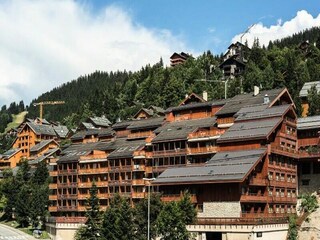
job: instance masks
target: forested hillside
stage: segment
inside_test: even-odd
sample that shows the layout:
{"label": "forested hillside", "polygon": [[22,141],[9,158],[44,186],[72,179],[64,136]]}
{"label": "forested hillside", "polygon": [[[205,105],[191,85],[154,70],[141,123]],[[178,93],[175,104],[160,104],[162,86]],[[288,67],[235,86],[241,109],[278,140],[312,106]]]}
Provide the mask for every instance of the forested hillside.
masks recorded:
{"label": "forested hillside", "polygon": [[[186,94],[193,92],[200,94],[203,90],[207,91],[210,99],[220,99],[224,97],[224,83],[215,81],[208,82],[200,81],[200,79],[221,80],[223,75],[218,66],[222,61],[221,56],[213,56],[209,50],[196,58],[189,58],[184,64],[174,67],[165,67],[161,58],[158,64],[145,66],[138,72],[95,72],[86,76],[82,76],[75,80],[60,86],[42,95],[32,102],[37,102],[47,100],[65,100],[65,105],[45,106],[44,117],[50,120],[60,121],[71,127],[90,114],[105,115],[113,122],[118,118],[125,119],[131,116],[142,106],[156,105],[165,108],[178,104]],[[268,89],[286,86],[289,90],[298,106],[300,105],[298,95],[300,90],[305,82],[320,80],[320,28],[313,28],[287,38],[270,43],[267,47],[261,47],[257,38],[249,54],[245,72],[243,76],[228,81],[228,98],[242,92],[251,92],[254,85],[259,86],[263,89]],[[30,103],[29,112],[29,117],[38,117],[38,109]],[[299,49],[298,45],[304,40],[309,40],[310,44],[306,51]]]}

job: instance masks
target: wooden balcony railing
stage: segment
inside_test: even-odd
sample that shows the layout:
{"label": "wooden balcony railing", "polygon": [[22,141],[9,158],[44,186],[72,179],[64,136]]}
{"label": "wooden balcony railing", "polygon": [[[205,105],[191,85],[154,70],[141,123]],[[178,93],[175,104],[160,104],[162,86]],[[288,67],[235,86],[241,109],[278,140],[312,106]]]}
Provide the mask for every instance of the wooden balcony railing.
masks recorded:
{"label": "wooden balcony railing", "polygon": [[132,181],[132,185],[145,185],[145,181],[142,179],[133,179]]}
{"label": "wooden balcony railing", "polygon": [[271,149],[271,151],[275,153],[284,155],[295,158],[298,158],[299,154],[298,156],[298,151],[297,151],[294,149],[289,148],[281,146],[272,146]]}
{"label": "wooden balcony railing", "polygon": [[[54,221],[57,223],[85,223],[86,221],[86,217],[54,217]],[[79,207],[80,209],[80,206]]]}
{"label": "wooden balcony railing", "polygon": [[90,169],[86,169],[82,168],[84,169],[79,169],[78,174],[95,174],[108,173],[109,169],[110,168],[100,168]]}
{"label": "wooden balcony railing", "polygon": [[49,174],[51,177],[54,177],[58,175],[58,172],[56,171],[50,171]]}
{"label": "wooden balcony railing", "polygon": [[168,150],[154,151],[153,153],[153,157],[164,156],[182,155],[186,154],[187,153],[186,149],[176,149],[172,150]]}
{"label": "wooden balcony railing", "polygon": [[315,137],[313,138],[308,138],[302,139],[298,139],[298,144],[299,148],[302,147],[311,146],[315,146],[319,144],[319,137]]}
{"label": "wooden balcony railing", "polygon": [[128,135],[128,139],[133,139],[142,138],[146,138],[152,135],[153,133],[153,131],[146,131],[144,132],[139,132],[131,133]]}
{"label": "wooden balcony railing", "polygon": [[53,200],[51,201],[57,200],[57,195],[56,194],[54,195],[49,195],[49,200]]}
{"label": "wooden balcony railing", "polygon": [[243,194],[245,195],[241,195],[240,200],[242,202],[266,202],[267,200],[267,196],[266,196],[262,194]]}
{"label": "wooden balcony railing", "polygon": [[76,174],[77,173],[77,169],[69,169],[67,170],[58,170],[58,175],[67,175]]}
{"label": "wooden balcony railing", "polygon": [[271,202],[275,202],[288,203],[295,203],[297,202],[297,198],[293,196],[292,197],[284,196],[268,196],[268,200]]}
{"label": "wooden balcony railing", "polygon": [[[181,194],[165,194],[161,195],[161,200],[164,202],[179,201],[183,196],[182,192]],[[192,203],[197,203],[197,198],[196,194],[190,194],[190,198]]]}
{"label": "wooden balcony railing", "polygon": [[141,157],[145,158],[146,154],[147,153],[143,150],[139,150],[141,151],[134,151],[133,155],[135,159],[136,158]]}
{"label": "wooden balcony railing", "polygon": [[133,165],[132,170],[133,171],[145,171],[145,165],[141,165],[135,164],[137,165]]}
{"label": "wooden balcony railing", "polygon": [[145,168],[145,172],[148,173],[152,173],[153,169],[153,167],[151,166],[146,166]]}
{"label": "wooden balcony railing", "polygon": [[267,182],[267,180],[262,178],[251,178],[249,184],[251,185],[262,186],[266,186]]}
{"label": "wooden balcony railing", "polygon": [[57,183],[50,183],[49,185],[49,189],[57,189]]}
{"label": "wooden balcony railing", "polygon": [[222,135],[224,132],[223,130],[217,129],[212,129],[208,130],[201,130],[197,132],[191,133],[189,134],[188,139],[205,138],[213,137]]}
{"label": "wooden balcony railing", "polygon": [[[78,188],[90,188],[92,187],[92,183],[94,182],[79,182],[78,184]],[[106,181],[98,181],[100,182],[95,182],[96,186],[99,187],[104,187],[108,186],[108,182]]]}
{"label": "wooden balcony railing", "polygon": [[141,192],[132,192],[132,198],[145,198],[145,194],[147,193]]}
{"label": "wooden balcony railing", "polygon": [[77,199],[78,197],[78,195],[76,194],[59,194],[57,195],[58,199]]}
{"label": "wooden balcony railing", "polygon": [[204,147],[192,148],[188,148],[188,155],[197,154],[212,153],[216,153],[218,151],[218,147],[216,146],[210,146],[208,147]]}
{"label": "wooden balcony railing", "polygon": [[57,206],[49,206],[48,208],[49,212],[57,212]]}
{"label": "wooden balcony railing", "polygon": [[99,154],[95,154],[91,155],[80,156],[80,160],[87,160],[102,159],[107,159],[107,154],[103,153]]}
{"label": "wooden balcony railing", "polygon": [[295,188],[297,187],[297,182],[280,181],[278,181],[280,180],[270,180],[269,182],[270,186],[280,187]]}
{"label": "wooden balcony railing", "polygon": [[77,211],[78,209],[78,207],[76,206],[57,206],[58,211]]}

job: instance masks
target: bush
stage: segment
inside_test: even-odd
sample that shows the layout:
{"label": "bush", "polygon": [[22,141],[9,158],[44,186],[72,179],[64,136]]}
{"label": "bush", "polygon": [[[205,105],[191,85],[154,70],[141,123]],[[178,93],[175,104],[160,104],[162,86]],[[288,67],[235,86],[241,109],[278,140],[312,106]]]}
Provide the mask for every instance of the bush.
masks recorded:
{"label": "bush", "polygon": [[309,213],[313,212],[319,207],[318,204],[317,199],[315,195],[308,194],[304,194],[299,197],[302,199],[300,209],[304,211],[305,212]]}

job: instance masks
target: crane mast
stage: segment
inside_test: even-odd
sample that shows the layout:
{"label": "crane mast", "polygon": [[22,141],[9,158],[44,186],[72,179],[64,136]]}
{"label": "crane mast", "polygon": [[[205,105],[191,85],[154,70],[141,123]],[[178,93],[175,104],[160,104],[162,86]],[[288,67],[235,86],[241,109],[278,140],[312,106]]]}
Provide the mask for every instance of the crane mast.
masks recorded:
{"label": "crane mast", "polygon": [[40,120],[42,123],[43,115],[43,106],[46,105],[52,105],[65,104],[65,101],[41,101],[43,102],[33,103],[33,106],[39,106],[39,114]]}

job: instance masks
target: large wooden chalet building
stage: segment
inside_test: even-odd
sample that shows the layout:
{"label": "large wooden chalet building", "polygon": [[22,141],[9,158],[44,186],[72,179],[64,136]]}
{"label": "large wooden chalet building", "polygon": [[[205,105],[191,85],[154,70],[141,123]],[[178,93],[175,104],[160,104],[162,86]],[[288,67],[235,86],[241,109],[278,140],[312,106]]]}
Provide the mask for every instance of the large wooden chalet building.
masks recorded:
{"label": "large wooden chalet building", "polygon": [[[62,150],[58,160],[50,162],[52,179],[49,211],[57,223],[80,222],[85,220],[86,202],[91,185],[94,181],[98,188],[98,195],[102,209],[108,207],[111,198],[117,193],[129,199],[132,205],[146,196],[148,183],[143,178],[156,178],[152,183],[153,191],[162,192],[162,201],[174,201],[179,199],[184,190],[189,190],[193,202],[198,211],[197,224],[188,227],[190,231],[195,232],[197,239],[231,239],[247,239],[251,233],[284,240],[288,229],[287,216],[296,212],[298,188],[297,164],[300,168],[298,132],[295,106],[286,88],[239,95],[227,100],[207,101],[195,94],[190,95],[176,107],[168,108],[163,114],[152,116],[142,109],[135,115],[135,119],[116,123],[102,128],[80,129],[71,139],[73,144]],[[232,230],[232,226],[244,226],[237,230]]]}
{"label": "large wooden chalet building", "polygon": [[118,194],[129,199],[132,206],[138,201],[146,197],[149,183],[143,179],[153,178],[151,191],[160,192],[163,201],[178,201],[185,190],[190,192],[192,201],[198,211],[197,222],[187,228],[200,240],[221,239],[285,239],[288,228],[288,216],[297,212],[297,195],[301,192],[311,192],[319,188],[320,163],[319,139],[320,121],[319,117],[297,118],[294,104],[286,88],[237,95],[231,99],[210,101],[195,94],[188,95],[178,106],[164,110],[155,106],[142,109],[135,114],[133,119],[112,124],[106,117],[93,117],[80,124],[76,132],[70,139],[72,144],[59,150],[59,141],[68,137],[63,126],[48,125],[43,121],[39,124],[28,122],[24,123],[18,134],[12,150],[0,156],[0,165],[7,168],[10,161],[14,167],[20,157],[28,158],[30,163],[35,165],[41,161],[46,161],[49,165],[52,181],[49,187],[51,191],[49,211],[52,217],[47,225],[48,231],[59,239],[72,238],[73,231],[85,221],[86,201],[93,182],[97,185],[101,208],[106,209],[114,195]]}

